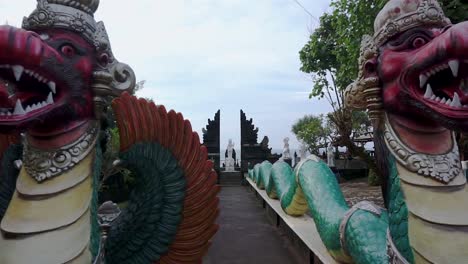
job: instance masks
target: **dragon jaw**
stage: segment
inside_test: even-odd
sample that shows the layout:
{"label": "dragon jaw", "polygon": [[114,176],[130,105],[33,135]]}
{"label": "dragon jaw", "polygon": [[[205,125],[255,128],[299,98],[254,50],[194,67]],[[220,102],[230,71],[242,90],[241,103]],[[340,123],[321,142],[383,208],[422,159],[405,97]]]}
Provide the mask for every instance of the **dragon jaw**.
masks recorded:
{"label": "dragon jaw", "polygon": [[94,61],[94,52],[90,45],[75,33],[63,30],[52,30],[36,33],[6,26],[0,28],[0,48],[9,52],[0,55],[0,129],[7,130],[14,128],[40,130],[54,130],[58,124],[57,119],[71,121],[92,117],[92,96],[89,86],[91,80]]}
{"label": "dragon jaw", "polygon": [[385,109],[390,113],[411,119],[415,125],[427,124],[431,126],[438,124],[451,130],[468,130],[468,23],[464,22],[451,27],[439,28],[419,28],[405,32],[394,38],[381,47],[377,71],[380,79],[383,84],[383,101]]}

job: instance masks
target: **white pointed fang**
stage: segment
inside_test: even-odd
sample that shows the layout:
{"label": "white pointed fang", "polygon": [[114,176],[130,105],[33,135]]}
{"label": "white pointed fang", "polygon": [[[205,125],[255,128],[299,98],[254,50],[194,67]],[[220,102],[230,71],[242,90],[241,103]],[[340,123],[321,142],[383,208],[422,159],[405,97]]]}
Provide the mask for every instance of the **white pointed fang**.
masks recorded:
{"label": "white pointed fang", "polygon": [[424,97],[425,98],[431,98],[433,96],[433,92],[431,87],[430,84],[428,84],[426,90]]}
{"label": "white pointed fang", "polygon": [[460,99],[457,93],[455,93],[453,99],[452,103],[451,104],[452,107],[462,107],[460,100]]}
{"label": "white pointed fang", "polygon": [[448,99],[445,104],[450,106],[452,102],[451,99]]}
{"label": "white pointed fang", "polygon": [[24,69],[24,67],[20,65],[15,65],[13,66],[12,67],[12,68],[16,81],[19,81],[23,73]]}
{"label": "white pointed fang", "polygon": [[16,102],[15,108],[14,111],[14,113],[12,114],[17,115],[24,115],[26,113],[22,105],[20,100],[18,99]]}
{"label": "white pointed fang", "polygon": [[444,97],[440,102],[440,103],[445,104],[446,103],[446,99]]}
{"label": "white pointed fang", "polygon": [[52,92],[50,92],[47,98],[46,103],[49,104],[53,104],[54,103],[53,99]]}
{"label": "white pointed fang", "polygon": [[448,62],[449,65],[454,77],[458,77],[460,62],[457,60],[452,60]]}
{"label": "white pointed fang", "polygon": [[433,100],[437,99],[436,98],[435,94],[434,96],[433,94],[430,99]]}
{"label": "white pointed fang", "polygon": [[51,91],[55,94],[56,92],[56,86],[55,82],[51,81],[48,83],[48,85]]}
{"label": "white pointed fang", "polygon": [[428,77],[426,75],[422,74],[419,76],[420,84],[420,88],[423,88],[426,83],[428,79]]}
{"label": "white pointed fang", "polygon": [[27,113],[31,111],[32,110],[30,106],[27,106],[25,110],[26,112]]}
{"label": "white pointed fang", "polygon": [[438,102],[442,101],[440,100],[442,99],[438,97],[437,96],[435,100]]}

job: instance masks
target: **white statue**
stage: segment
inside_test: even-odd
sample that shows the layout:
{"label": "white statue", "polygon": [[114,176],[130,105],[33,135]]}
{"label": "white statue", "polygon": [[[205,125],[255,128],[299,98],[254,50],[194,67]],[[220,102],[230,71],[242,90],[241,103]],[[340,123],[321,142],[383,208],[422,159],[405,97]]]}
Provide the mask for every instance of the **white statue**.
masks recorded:
{"label": "white statue", "polygon": [[331,143],[330,143],[327,148],[327,163],[329,167],[335,167],[334,149],[334,148]]}
{"label": "white statue", "polygon": [[232,141],[232,139],[229,139],[229,141],[226,152],[226,157],[225,163],[226,171],[232,172],[235,171],[235,160],[233,157],[234,148],[234,144]]}
{"label": "white statue", "polygon": [[306,159],[307,155],[307,148],[306,144],[302,143],[299,150],[299,157],[301,161]]}
{"label": "white statue", "polygon": [[291,159],[291,155],[289,145],[289,138],[287,137],[283,139],[284,144],[282,156],[283,161],[285,159]]}

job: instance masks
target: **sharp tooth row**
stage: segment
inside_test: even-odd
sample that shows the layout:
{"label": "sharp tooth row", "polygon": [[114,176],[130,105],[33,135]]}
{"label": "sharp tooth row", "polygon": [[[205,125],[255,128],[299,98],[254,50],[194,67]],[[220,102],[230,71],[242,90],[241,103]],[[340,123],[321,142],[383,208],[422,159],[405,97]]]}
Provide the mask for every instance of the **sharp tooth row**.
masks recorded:
{"label": "sharp tooth row", "polygon": [[30,105],[25,108],[23,106],[19,98],[16,102],[13,112],[9,111],[0,113],[0,116],[24,115],[32,111],[40,109],[46,106],[54,103],[52,92],[50,92],[46,100],[42,102]]}
{"label": "sharp tooth row", "polygon": [[31,70],[25,69],[23,66],[19,65],[0,65],[0,69],[12,69],[13,73],[15,77],[16,81],[20,81],[21,77],[22,77],[23,73],[27,74],[32,77],[33,77],[39,81],[39,82],[46,83],[54,95],[56,92],[56,86],[55,82],[51,81],[37,73]]}
{"label": "sharp tooth row", "polygon": [[430,85],[427,85],[426,91],[424,97],[424,98],[432,100],[438,102],[442,103],[455,108],[468,107],[468,105],[462,105],[461,102],[459,95],[455,91],[453,98],[454,99],[449,99],[441,98],[437,96],[434,94]]}
{"label": "sharp tooth row", "polygon": [[454,77],[458,77],[459,74],[460,62],[459,60],[451,60],[446,64],[440,65],[433,68],[429,71],[423,74],[420,74],[419,78],[420,84],[420,88],[424,88],[429,78],[439,72],[448,68],[450,68],[452,73]]}
{"label": "sharp tooth row", "polygon": [[[423,98],[429,99],[455,108],[468,108],[468,105],[462,105],[459,95],[455,91],[453,98],[451,99],[440,98],[434,94],[431,85],[427,83],[430,77],[439,72],[446,69],[450,68],[452,73],[455,78],[459,75],[460,64],[460,60],[451,60],[446,64],[437,66],[433,68],[429,71],[419,76],[420,86],[421,90],[426,85],[426,90]],[[460,90],[466,95],[468,95],[468,79],[462,80],[461,79]],[[468,63],[468,60],[463,62]]]}

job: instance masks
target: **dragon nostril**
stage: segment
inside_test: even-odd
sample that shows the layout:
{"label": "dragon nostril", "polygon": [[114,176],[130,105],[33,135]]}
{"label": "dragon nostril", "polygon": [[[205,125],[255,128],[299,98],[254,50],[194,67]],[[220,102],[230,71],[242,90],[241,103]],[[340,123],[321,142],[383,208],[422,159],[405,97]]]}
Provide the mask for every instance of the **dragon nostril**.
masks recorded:
{"label": "dragon nostril", "polygon": [[99,58],[99,63],[102,65],[100,66],[106,67],[109,63],[109,59],[110,61],[109,55],[106,53],[104,53],[100,55]]}

